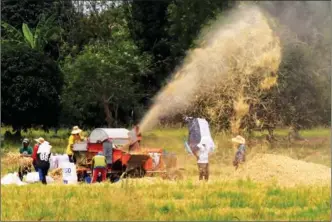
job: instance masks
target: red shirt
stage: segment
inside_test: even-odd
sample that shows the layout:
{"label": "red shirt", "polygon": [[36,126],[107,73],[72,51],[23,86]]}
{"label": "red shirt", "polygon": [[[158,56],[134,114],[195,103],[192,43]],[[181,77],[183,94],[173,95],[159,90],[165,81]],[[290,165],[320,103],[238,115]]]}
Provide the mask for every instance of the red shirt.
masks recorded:
{"label": "red shirt", "polygon": [[37,159],[37,153],[39,146],[39,144],[36,144],[33,149],[32,157],[34,161],[35,160]]}

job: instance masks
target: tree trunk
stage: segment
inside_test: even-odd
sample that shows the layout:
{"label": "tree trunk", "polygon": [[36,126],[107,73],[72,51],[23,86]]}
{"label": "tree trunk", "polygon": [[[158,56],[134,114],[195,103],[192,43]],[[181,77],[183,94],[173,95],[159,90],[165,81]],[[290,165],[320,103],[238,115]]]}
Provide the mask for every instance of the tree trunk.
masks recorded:
{"label": "tree trunk", "polygon": [[107,126],[110,127],[112,126],[112,115],[110,110],[109,103],[105,95],[103,95],[102,98],[103,102],[104,112],[106,117],[105,119],[107,123]]}

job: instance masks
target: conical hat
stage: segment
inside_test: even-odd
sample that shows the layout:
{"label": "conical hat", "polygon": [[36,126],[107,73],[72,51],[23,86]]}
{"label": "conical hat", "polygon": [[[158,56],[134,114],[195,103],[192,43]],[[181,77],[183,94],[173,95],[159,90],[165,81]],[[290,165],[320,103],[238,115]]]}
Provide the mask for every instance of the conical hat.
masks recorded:
{"label": "conical hat", "polygon": [[239,135],[237,136],[233,138],[232,137],[232,142],[241,144],[245,144],[245,139],[241,136]]}

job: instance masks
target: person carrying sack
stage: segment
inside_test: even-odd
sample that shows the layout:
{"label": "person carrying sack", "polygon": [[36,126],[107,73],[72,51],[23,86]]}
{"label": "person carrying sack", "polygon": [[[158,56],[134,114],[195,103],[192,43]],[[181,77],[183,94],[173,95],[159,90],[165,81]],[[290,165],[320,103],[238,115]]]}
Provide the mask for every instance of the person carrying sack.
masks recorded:
{"label": "person carrying sack", "polygon": [[104,181],[106,180],[107,168],[107,164],[106,159],[102,152],[98,152],[98,154],[93,157],[92,162],[92,169],[93,175],[92,184],[93,182],[94,184],[101,175],[101,181],[99,180],[98,182]]}
{"label": "person carrying sack", "polygon": [[199,173],[199,180],[204,180],[208,181],[209,177],[209,155],[211,151],[211,149],[208,145],[208,144],[203,142],[201,145],[198,145],[199,148],[197,150],[194,154],[196,156],[197,160],[198,169]]}
{"label": "person carrying sack", "polygon": [[51,148],[52,148],[47,141],[44,141],[39,147],[37,153],[37,166],[39,174],[40,179],[42,183],[46,185],[47,184],[46,177],[48,173],[49,167],[50,169],[50,164]]}
{"label": "person carrying sack", "polygon": [[36,172],[38,172],[37,163],[37,152],[40,145],[45,141],[44,138],[40,137],[39,138],[34,140],[37,142],[33,148],[32,158],[33,160],[33,165],[35,169]]}

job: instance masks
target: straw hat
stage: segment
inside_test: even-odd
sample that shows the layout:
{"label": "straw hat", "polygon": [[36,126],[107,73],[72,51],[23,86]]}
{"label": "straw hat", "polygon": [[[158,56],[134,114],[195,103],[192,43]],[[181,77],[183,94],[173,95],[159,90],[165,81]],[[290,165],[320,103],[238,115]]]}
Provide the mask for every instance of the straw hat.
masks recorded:
{"label": "straw hat", "polygon": [[241,136],[239,135],[237,136],[233,138],[232,137],[232,142],[241,144],[245,144],[245,139]]}
{"label": "straw hat", "polygon": [[41,144],[42,143],[45,141],[44,138],[40,137],[41,138],[35,139],[36,142]]}
{"label": "straw hat", "polygon": [[80,130],[78,126],[74,126],[72,131],[71,134],[77,134],[81,133],[82,130],[81,129]]}

